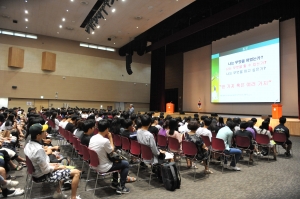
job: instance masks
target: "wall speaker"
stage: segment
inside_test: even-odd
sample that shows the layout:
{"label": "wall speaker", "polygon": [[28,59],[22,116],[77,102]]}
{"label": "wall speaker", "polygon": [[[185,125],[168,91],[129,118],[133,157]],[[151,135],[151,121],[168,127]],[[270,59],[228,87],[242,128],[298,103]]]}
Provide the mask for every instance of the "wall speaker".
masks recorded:
{"label": "wall speaker", "polygon": [[12,86],[12,89],[17,89],[17,86]]}

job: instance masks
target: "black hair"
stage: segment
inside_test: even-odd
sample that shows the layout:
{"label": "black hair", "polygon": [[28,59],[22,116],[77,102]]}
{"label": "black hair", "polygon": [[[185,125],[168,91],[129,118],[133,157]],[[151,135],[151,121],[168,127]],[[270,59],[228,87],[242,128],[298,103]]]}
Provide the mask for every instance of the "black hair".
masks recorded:
{"label": "black hair", "polygon": [[93,119],[91,120],[95,120],[95,115],[94,114],[90,114],[92,115],[88,116],[86,120]]}
{"label": "black hair", "polygon": [[152,117],[151,119],[151,123],[152,125],[155,121],[156,119],[158,122],[158,118],[156,117]]}
{"label": "black hair", "polygon": [[227,120],[226,124],[231,130],[234,129],[234,128],[236,125],[233,121],[229,120],[230,121]]}
{"label": "black hair", "polygon": [[176,119],[173,119],[169,120],[169,127],[170,131],[169,129],[169,135],[173,135],[175,131],[176,129],[177,131],[178,125]]}
{"label": "black hair", "polygon": [[199,127],[199,122],[196,120],[191,120],[188,125],[189,126],[187,126],[189,130],[194,130],[194,131],[198,129]]}
{"label": "black hair", "polygon": [[246,129],[249,125],[248,122],[244,121],[243,120],[240,124],[240,128],[242,129]]}
{"label": "black hair", "polygon": [[136,126],[136,129],[140,129],[142,127],[142,123],[140,118],[137,118],[135,122]]}
{"label": "black hair", "polygon": [[145,114],[141,116],[141,120],[142,126],[149,126],[151,122],[151,118],[147,115]]}
{"label": "black hair", "polygon": [[204,121],[205,126],[209,126],[211,124],[212,120],[209,118],[205,118]]}
{"label": "black hair", "polygon": [[251,122],[252,120],[254,124],[255,122],[256,124],[257,120],[256,118],[251,118]]}
{"label": "black hair", "polygon": [[258,128],[262,129],[269,130],[269,125],[268,121],[263,121],[260,127]]}
{"label": "black hair", "polygon": [[102,121],[101,119],[98,123],[98,128],[99,132],[103,132],[107,129],[108,129],[110,125],[108,121],[109,120],[104,119]]}
{"label": "black hair", "polygon": [[280,117],[279,120],[280,124],[282,124],[286,123],[286,118],[284,117]]}
{"label": "black hair", "polygon": [[88,130],[94,127],[95,127],[95,122],[96,124],[95,120],[91,119],[89,119],[84,121],[83,121],[82,125],[82,129],[85,133],[89,131]]}
{"label": "black hair", "polygon": [[204,115],[199,118],[203,121],[205,118],[208,118],[208,116]]}
{"label": "black hair", "polygon": [[132,126],[133,123],[131,119],[126,119],[123,121],[123,125],[124,129],[128,129],[131,125]]}
{"label": "black hair", "polygon": [[121,122],[122,121],[118,118],[114,118],[111,123],[110,126],[110,132],[116,134],[120,134]]}

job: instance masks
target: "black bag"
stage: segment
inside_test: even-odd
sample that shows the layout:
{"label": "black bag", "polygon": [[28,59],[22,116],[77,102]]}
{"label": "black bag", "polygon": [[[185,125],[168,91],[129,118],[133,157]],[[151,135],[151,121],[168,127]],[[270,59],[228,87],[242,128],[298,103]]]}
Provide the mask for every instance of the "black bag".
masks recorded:
{"label": "black bag", "polygon": [[112,162],[116,163],[121,161],[122,160],[127,160],[127,158],[122,155],[115,152],[111,152],[113,153],[107,154],[108,159]]}
{"label": "black bag", "polygon": [[269,152],[269,151],[268,147],[262,147],[261,153],[263,156],[267,156]]}
{"label": "black bag", "polygon": [[171,163],[165,163],[161,165],[161,172],[162,178],[164,185],[167,190],[173,191],[176,189],[180,189],[181,182],[181,178],[180,173],[179,173],[175,163],[173,162],[169,162]]}
{"label": "black bag", "polygon": [[161,169],[161,165],[157,163],[155,164],[153,164],[152,167],[152,171],[155,175],[159,182],[164,182],[162,180]]}

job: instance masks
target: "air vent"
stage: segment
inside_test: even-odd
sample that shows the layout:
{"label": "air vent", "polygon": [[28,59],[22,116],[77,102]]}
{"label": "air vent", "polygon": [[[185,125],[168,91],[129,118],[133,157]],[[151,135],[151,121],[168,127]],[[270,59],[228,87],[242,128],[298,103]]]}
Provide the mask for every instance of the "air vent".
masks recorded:
{"label": "air vent", "polygon": [[81,1],[81,4],[84,5],[88,5],[90,3],[86,1]]}
{"label": "air vent", "polygon": [[66,27],[66,29],[71,31],[75,29],[71,27]]}
{"label": "air vent", "polygon": [[137,20],[140,20],[144,17],[140,16],[133,17]]}
{"label": "air vent", "polygon": [[10,19],[9,18],[11,17],[7,15],[2,14],[4,15],[0,15],[4,18]]}

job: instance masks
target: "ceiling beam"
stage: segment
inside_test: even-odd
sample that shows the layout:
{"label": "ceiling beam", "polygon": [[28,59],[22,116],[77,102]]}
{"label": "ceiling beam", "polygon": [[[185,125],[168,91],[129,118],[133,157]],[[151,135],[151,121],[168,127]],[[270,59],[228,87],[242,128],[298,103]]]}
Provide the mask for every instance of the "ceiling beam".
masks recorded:
{"label": "ceiling beam", "polygon": [[222,22],[246,12],[270,2],[274,0],[246,0],[216,14],[192,25],[169,36],[159,41],[154,43],[146,48],[146,52],[154,51],[155,50],[174,42],[193,34],[200,31],[215,25]]}

